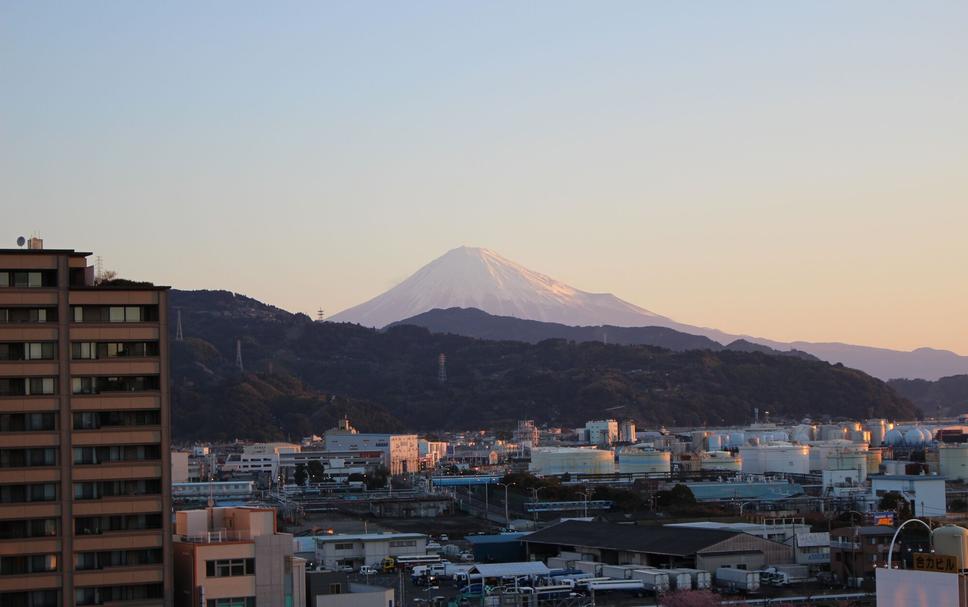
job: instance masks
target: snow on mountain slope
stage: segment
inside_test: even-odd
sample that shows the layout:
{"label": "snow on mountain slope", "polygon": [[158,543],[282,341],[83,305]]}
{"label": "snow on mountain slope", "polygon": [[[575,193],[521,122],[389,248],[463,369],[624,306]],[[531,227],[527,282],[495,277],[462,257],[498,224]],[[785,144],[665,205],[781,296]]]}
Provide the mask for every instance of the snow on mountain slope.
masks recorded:
{"label": "snow on mountain slope", "polygon": [[334,315],[331,320],[337,322],[353,322],[368,326],[379,327],[437,308],[478,308],[491,314],[572,325],[610,324],[620,326],[664,325],[673,321],[622,300],[613,295],[585,292],[528,269],[487,249],[460,246],[424,266],[400,284],[375,298]]}
{"label": "snow on mountain slope", "polygon": [[968,372],[968,357],[951,352],[923,348],[908,352],[838,343],[795,342],[790,344],[752,336],[729,334],[716,329],[683,324],[622,300],[611,294],[585,292],[528,269],[487,249],[460,246],[426,265],[397,286],[370,300],[334,315],[330,320],[380,327],[436,309],[476,308],[496,316],[506,316],[575,326],[608,325],[627,327],[659,326],[709,338],[724,345],[742,339],[778,350],[799,349],[831,363],[839,362],[883,379],[898,378],[919,378],[933,380],[946,376]]}

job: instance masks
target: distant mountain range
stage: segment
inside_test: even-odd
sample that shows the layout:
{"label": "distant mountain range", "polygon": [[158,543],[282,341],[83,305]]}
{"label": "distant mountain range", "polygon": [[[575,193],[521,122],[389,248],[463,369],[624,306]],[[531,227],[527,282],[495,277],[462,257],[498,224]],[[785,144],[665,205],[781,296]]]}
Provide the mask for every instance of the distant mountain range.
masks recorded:
{"label": "distant mountain range", "polygon": [[[783,342],[745,335],[735,335],[711,328],[688,325],[627,302],[611,294],[585,292],[526,268],[487,249],[460,246],[424,266],[401,283],[375,298],[334,315],[331,320],[335,322],[349,322],[379,328],[436,309],[475,308],[493,315],[579,327],[662,327],[711,340],[723,346],[742,340],[780,351],[799,350],[829,362],[839,362],[883,379],[894,378],[934,379],[968,372],[968,358],[949,351],[923,348],[908,352],[839,343]],[[531,341],[526,337],[517,337],[523,341]]]}
{"label": "distant mountain range", "polygon": [[[487,427],[511,428],[519,418],[572,427],[600,417],[631,417],[643,425],[741,424],[751,421],[753,408],[771,412],[774,418],[879,417],[911,419],[920,412],[883,383],[859,371],[823,362],[757,352],[703,349],[670,350],[647,345],[606,345],[596,340],[579,343],[558,338],[531,343],[479,339],[430,331],[419,326],[399,325],[382,331],[344,323],[318,322],[228,291],[171,291],[170,305],[181,312],[185,340],[172,342],[173,433],[176,440],[225,438],[282,439],[322,433],[345,413],[364,431],[429,431]],[[438,381],[438,354],[446,354],[447,381]],[[235,366],[236,341],[241,343],[243,370]]]}
{"label": "distant mountain range", "polygon": [[436,309],[391,324],[388,328],[401,325],[411,325],[423,327],[434,333],[446,333],[482,339],[517,341],[536,343],[549,339],[562,339],[578,342],[600,342],[607,344],[655,346],[675,351],[697,350],[759,352],[766,354],[787,355],[813,360],[819,360],[808,353],[797,351],[781,351],[740,339],[724,345],[706,337],[691,334],[664,327],[572,326],[556,323],[526,320],[508,316],[495,316],[474,308],[451,308],[446,310]]}
{"label": "distant mountain range", "polygon": [[942,378],[936,381],[901,379],[892,380],[887,383],[900,395],[914,402],[927,415],[937,415],[940,408],[941,416],[956,416],[968,413],[968,375],[957,375]]}

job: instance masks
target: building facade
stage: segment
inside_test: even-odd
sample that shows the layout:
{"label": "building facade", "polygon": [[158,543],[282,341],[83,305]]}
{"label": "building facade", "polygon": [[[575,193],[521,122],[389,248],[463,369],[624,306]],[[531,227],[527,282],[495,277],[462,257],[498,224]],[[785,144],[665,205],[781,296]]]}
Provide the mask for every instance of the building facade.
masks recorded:
{"label": "building facade", "polygon": [[325,445],[327,451],[380,451],[383,455],[383,464],[392,475],[411,473],[419,471],[418,437],[414,435],[366,433],[360,433],[352,427],[347,419],[342,419],[337,428],[329,430],[325,433]]}
{"label": "building facade", "polygon": [[0,249],[0,605],[39,607],[101,605],[169,606],[172,587],[170,560],[170,440],[167,320],[167,288],[119,281],[95,284],[94,268],[86,262],[90,253],[44,249],[39,239],[31,239],[29,249]]}
{"label": "building facade", "polygon": [[174,607],[254,607],[259,606],[300,607],[305,604],[305,560],[294,556],[293,535],[276,531],[274,510],[263,508],[209,508],[177,512],[174,548]]}

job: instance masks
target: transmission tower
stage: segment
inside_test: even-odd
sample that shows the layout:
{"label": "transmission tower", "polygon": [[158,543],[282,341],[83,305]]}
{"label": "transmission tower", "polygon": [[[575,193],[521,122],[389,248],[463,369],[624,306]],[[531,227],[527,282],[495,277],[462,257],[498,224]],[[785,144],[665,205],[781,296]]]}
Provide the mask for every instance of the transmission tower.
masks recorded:
{"label": "transmission tower", "polygon": [[176,336],[176,341],[184,341],[182,322],[182,317],[181,310],[180,307],[177,311]]}
{"label": "transmission tower", "polygon": [[240,371],[244,371],[242,356],[242,351],[241,340],[237,338],[236,347],[236,366]]}
{"label": "transmission tower", "polygon": [[320,322],[320,323],[324,321],[324,310],[320,307],[317,312],[317,320],[315,321]]}
{"label": "transmission tower", "polygon": [[438,357],[438,381],[441,383],[445,383],[447,380],[446,363],[446,356],[444,353],[440,353]]}

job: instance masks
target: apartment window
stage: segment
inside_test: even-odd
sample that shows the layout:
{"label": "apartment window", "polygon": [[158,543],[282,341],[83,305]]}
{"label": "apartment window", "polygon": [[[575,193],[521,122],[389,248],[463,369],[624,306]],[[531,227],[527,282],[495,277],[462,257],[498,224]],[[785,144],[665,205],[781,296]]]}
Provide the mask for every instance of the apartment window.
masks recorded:
{"label": "apartment window", "polygon": [[156,495],[160,493],[160,481],[156,479],[149,479],[145,480],[131,480],[84,482],[73,483],[74,500],[93,500],[108,497],[126,497],[148,495]]}
{"label": "apartment window", "polygon": [[159,376],[154,375],[150,376],[114,376],[76,377],[72,378],[72,393],[76,395],[84,395],[117,392],[134,392],[158,390],[160,386]]}
{"label": "apartment window", "polygon": [[58,555],[54,554],[39,554],[37,555],[24,555],[0,557],[0,576],[7,575],[20,575],[36,573],[56,572],[58,569]]}
{"label": "apartment window", "polygon": [[0,449],[0,468],[13,468],[53,466],[57,464],[57,448],[24,448],[22,449]]}
{"label": "apartment window", "polygon": [[249,558],[247,559],[234,559],[212,560],[206,561],[206,577],[231,577],[251,575],[255,575],[255,558]]}
{"label": "apartment window", "polygon": [[345,550],[352,550],[354,545],[351,543],[334,543],[334,550],[340,551]]}
{"label": "apartment window", "polygon": [[0,343],[0,361],[52,360],[56,358],[56,343],[52,342],[29,342],[25,343],[19,342],[17,343]]}
{"label": "apartment window", "polygon": [[158,305],[140,305],[138,306],[71,306],[71,317],[74,323],[125,323],[148,322],[158,322]]}
{"label": "apartment window", "polygon": [[162,529],[162,519],[160,514],[135,514],[133,515],[117,515],[93,517],[79,517],[74,519],[74,535],[99,535],[105,533]]}
{"label": "apartment window", "polygon": [[56,322],[57,318],[57,308],[0,308],[0,323],[41,323]]}
{"label": "apartment window", "polygon": [[72,359],[78,359],[140,358],[156,357],[160,354],[159,343],[154,341],[144,342],[72,342]]}
{"label": "apartment window", "polygon": [[56,271],[52,270],[29,271],[11,270],[0,270],[0,287],[31,288],[56,287]]}
{"label": "apartment window", "polygon": [[82,447],[73,447],[73,464],[78,465],[93,465],[107,463],[129,461],[146,461],[159,460],[161,456],[160,445],[119,445],[117,446]]}
{"label": "apartment window", "polygon": [[206,605],[208,607],[256,607],[255,597],[237,597],[235,598],[229,598],[211,599],[207,600]]}
{"label": "apartment window", "polygon": [[81,552],[75,554],[75,570],[97,570],[114,567],[125,567],[158,564],[163,562],[162,551],[159,547],[150,549],[120,550],[92,552]]}
{"label": "apartment window", "polygon": [[75,604],[78,606],[99,605],[113,602],[146,600],[163,598],[163,585],[159,583],[143,584],[120,586],[110,586],[90,588],[75,588]]}
{"label": "apartment window", "polygon": [[33,591],[0,593],[0,604],[4,607],[57,607],[61,604],[59,591],[55,590],[35,590]]}
{"label": "apartment window", "polygon": [[0,521],[0,540],[15,539],[23,539],[41,537],[52,537],[58,535],[59,523],[59,519],[53,518],[46,519],[8,520]]}
{"label": "apartment window", "polygon": [[53,395],[56,391],[56,378],[51,377],[47,378],[0,378],[0,396],[19,396],[42,395]]}
{"label": "apartment window", "polygon": [[328,594],[342,594],[342,583],[329,583],[329,590]]}
{"label": "apartment window", "polygon": [[124,411],[113,411],[79,412],[73,414],[73,430],[89,430],[110,427],[155,426],[160,424],[160,412],[156,410],[128,410]]}
{"label": "apartment window", "polygon": [[57,429],[57,414],[50,412],[38,412],[34,413],[18,413],[0,414],[0,432],[23,432],[46,431],[53,431]]}
{"label": "apartment window", "polygon": [[36,484],[0,485],[0,503],[16,503],[39,502],[55,501],[57,498],[57,484],[53,483],[39,483]]}

